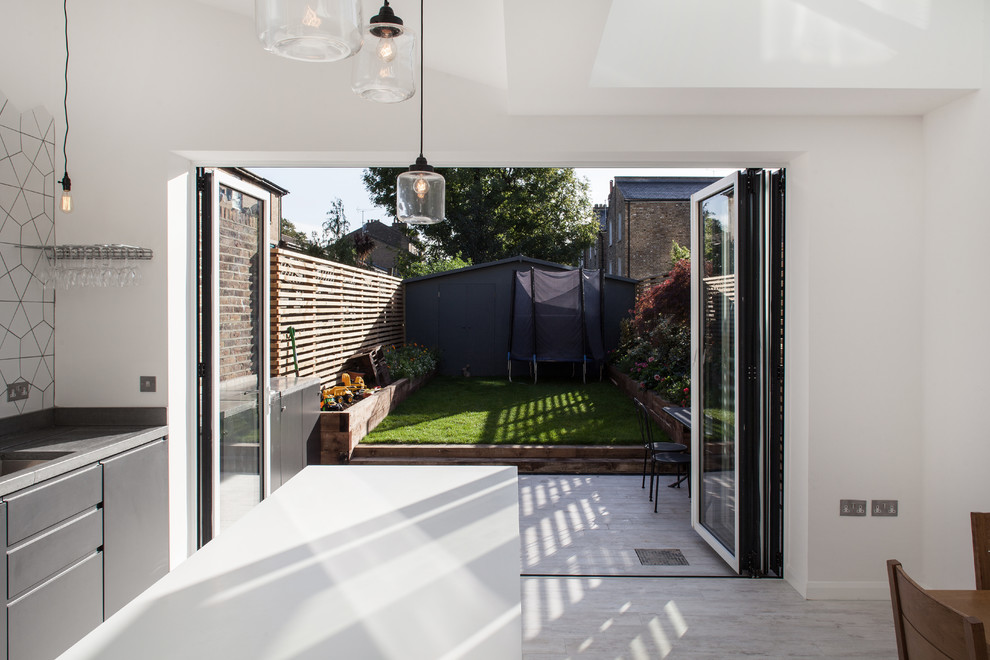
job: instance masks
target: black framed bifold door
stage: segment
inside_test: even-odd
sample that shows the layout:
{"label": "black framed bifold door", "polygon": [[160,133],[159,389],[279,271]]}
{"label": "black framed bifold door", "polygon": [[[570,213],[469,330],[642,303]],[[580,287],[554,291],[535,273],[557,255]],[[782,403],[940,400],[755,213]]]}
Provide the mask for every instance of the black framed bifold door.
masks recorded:
{"label": "black framed bifold door", "polygon": [[753,575],[781,575],[783,544],[783,172],[751,169],[729,175],[692,196],[692,452],[692,526],[737,573]]}
{"label": "black framed bifold door", "polygon": [[213,249],[212,191],[213,187],[212,170],[197,167],[197,248],[196,252],[197,292],[197,506],[197,547],[201,547],[213,537],[212,499],[213,495],[212,479],[213,411],[213,319],[214,297],[212,257]]}
{"label": "black framed bifold door", "polygon": [[268,458],[267,443],[269,390],[268,333],[268,233],[271,193],[236,176],[234,171],[218,168],[198,168],[198,259],[198,477],[199,513],[198,542],[201,546],[219,534],[264,497]]}

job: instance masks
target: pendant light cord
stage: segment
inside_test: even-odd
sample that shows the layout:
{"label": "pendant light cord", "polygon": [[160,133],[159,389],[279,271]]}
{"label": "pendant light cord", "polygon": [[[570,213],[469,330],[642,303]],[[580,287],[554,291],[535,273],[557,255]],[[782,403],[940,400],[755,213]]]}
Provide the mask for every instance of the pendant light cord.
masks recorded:
{"label": "pendant light cord", "polygon": [[69,130],[69,123],[67,109],[68,83],[69,47],[67,7],[67,0],[63,0],[65,43],[66,53],[64,75],[64,85],[65,83],[63,105],[66,128],[63,140],[63,159],[64,169],[67,173],[67,160],[66,147]]}
{"label": "pendant light cord", "polygon": [[420,48],[421,52],[420,75],[421,76],[420,87],[420,158],[423,158],[423,142],[424,92],[423,88],[424,80],[424,52],[425,48],[424,31],[424,0],[421,0],[421,36],[420,40],[421,44]]}

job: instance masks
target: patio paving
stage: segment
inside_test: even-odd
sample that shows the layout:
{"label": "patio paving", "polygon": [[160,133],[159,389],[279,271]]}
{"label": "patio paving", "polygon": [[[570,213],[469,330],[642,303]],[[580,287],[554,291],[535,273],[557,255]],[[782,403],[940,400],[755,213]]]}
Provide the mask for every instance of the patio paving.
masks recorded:
{"label": "patio paving", "polygon": [[[522,571],[524,575],[647,576],[730,576],[734,573],[715,552],[690,528],[690,500],[686,486],[675,490],[665,486],[673,481],[673,476],[662,476],[657,514],[653,509],[640,475],[529,475],[519,474],[519,483]],[[687,565],[643,565],[637,555],[637,550],[681,550]]]}

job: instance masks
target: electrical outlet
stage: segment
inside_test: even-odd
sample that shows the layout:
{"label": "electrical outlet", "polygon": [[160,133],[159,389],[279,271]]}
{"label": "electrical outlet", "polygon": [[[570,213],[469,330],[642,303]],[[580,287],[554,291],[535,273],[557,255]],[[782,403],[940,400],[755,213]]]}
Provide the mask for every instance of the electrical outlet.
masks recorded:
{"label": "electrical outlet", "polygon": [[140,392],[156,392],[156,376],[140,376]]}
{"label": "electrical outlet", "polygon": [[7,401],[10,402],[27,399],[29,395],[30,384],[26,381],[18,381],[8,385],[7,390]]}
{"label": "electrical outlet", "polygon": [[898,515],[898,500],[872,500],[871,505],[871,511],[873,516],[894,517]]}
{"label": "electrical outlet", "polygon": [[840,499],[840,516],[866,516],[866,510],[867,500],[844,499]]}

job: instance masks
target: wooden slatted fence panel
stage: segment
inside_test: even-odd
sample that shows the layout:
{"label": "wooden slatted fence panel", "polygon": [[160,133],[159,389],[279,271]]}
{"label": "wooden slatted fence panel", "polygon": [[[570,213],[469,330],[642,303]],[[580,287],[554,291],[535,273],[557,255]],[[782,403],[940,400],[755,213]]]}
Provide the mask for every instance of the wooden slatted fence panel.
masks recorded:
{"label": "wooden slatted fence panel", "polygon": [[667,279],[667,275],[655,275],[649,277],[643,278],[638,281],[635,287],[635,294],[637,299],[644,293],[653,287],[663,282]]}
{"label": "wooden slatted fence panel", "polygon": [[712,290],[719,292],[731,301],[735,302],[736,291],[735,288],[735,274],[707,277],[706,276],[703,280],[706,287]]}
{"label": "wooden slatted fence panel", "polygon": [[294,374],[291,342],[288,331],[291,326],[295,329],[299,374],[303,376],[319,376],[325,388],[338,382],[345,364],[353,356],[369,352],[377,347],[404,343],[404,291],[399,278],[336,263],[283,249],[272,249],[271,254],[271,370],[273,376]]}

